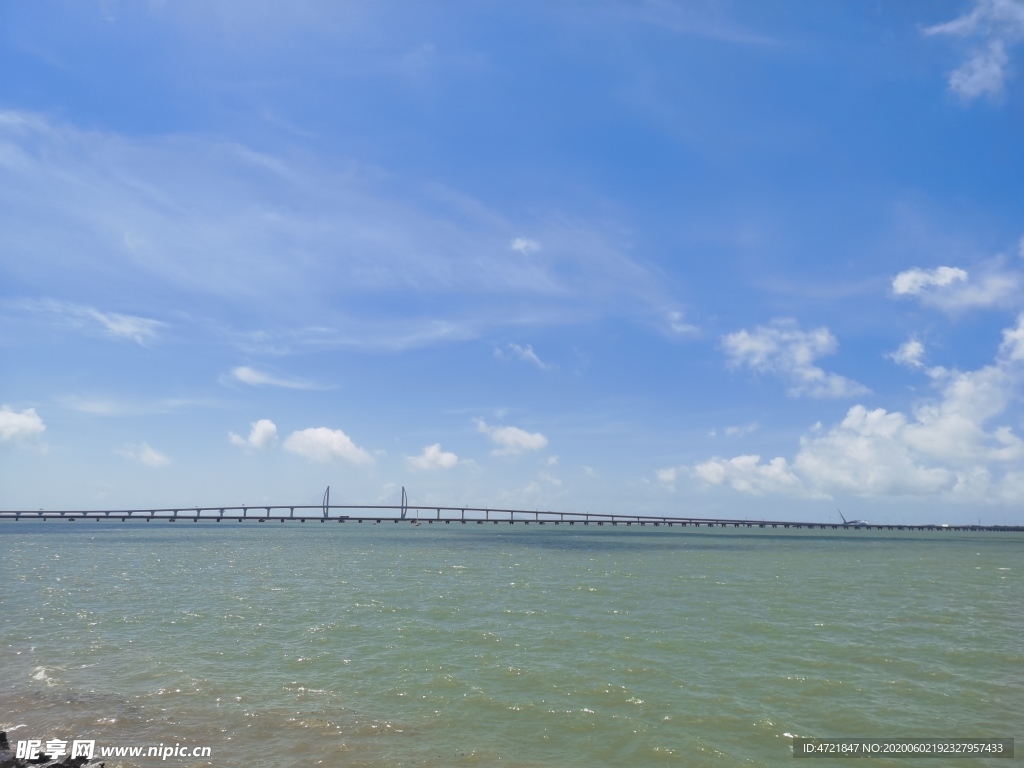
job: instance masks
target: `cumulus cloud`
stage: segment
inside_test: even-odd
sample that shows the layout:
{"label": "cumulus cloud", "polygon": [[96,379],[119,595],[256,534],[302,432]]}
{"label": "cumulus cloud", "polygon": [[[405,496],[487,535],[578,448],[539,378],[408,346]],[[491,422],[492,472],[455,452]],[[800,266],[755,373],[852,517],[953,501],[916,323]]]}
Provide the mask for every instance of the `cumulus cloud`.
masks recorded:
{"label": "cumulus cloud", "polygon": [[552,367],[540,359],[529,344],[524,346],[514,343],[508,343],[505,349],[495,348],[495,356],[501,359],[513,358],[534,365],[542,370],[548,370]]}
{"label": "cumulus cloud", "polygon": [[796,477],[785,458],[777,457],[766,463],[762,463],[759,455],[742,455],[731,459],[714,458],[693,467],[691,471],[695,477],[713,485],[726,484],[738,491],[762,496],[766,493],[779,493],[802,494],[806,493],[800,480]]}
{"label": "cumulus cloud", "polygon": [[482,420],[477,420],[478,431],[487,435],[497,447],[492,453],[496,455],[514,455],[529,451],[536,451],[545,448],[549,441],[542,433],[530,433],[517,427],[507,426],[501,427],[488,425]]}
{"label": "cumulus cloud", "polygon": [[232,444],[244,447],[259,449],[272,445],[277,439],[277,427],[270,419],[261,419],[252,423],[248,438],[244,438],[233,432],[229,432],[229,439]]}
{"label": "cumulus cloud", "polygon": [[898,364],[911,368],[915,368],[919,369],[925,367],[922,361],[925,351],[924,345],[919,341],[915,339],[911,339],[901,344],[896,351],[885,355]]}
{"label": "cumulus cloud", "polygon": [[841,423],[833,427],[823,436],[801,438],[801,449],[793,463],[809,486],[860,496],[936,494],[948,488],[951,477],[945,468],[930,465],[918,458],[907,442],[907,418],[901,413],[890,413],[881,408],[869,410],[860,404],[851,408]]}
{"label": "cumulus cloud", "polygon": [[18,412],[3,404],[0,409],[0,442],[14,441],[40,435],[47,428],[33,407]]}
{"label": "cumulus cloud", "polygon": [[968,59],[951,73],[948,80],[950,90],[967,101],[986,95],[996,96],[1003,92],[1009,73],[1010,60],[1007,49],[1024,39],[1024,3],[1020,0],[977,0],[970,12],[951,21],[927,27],[922,31],[927,36],[944,35],[968,41]]}
{"label": "cumulus cloud", "polygon": [[411,456],[406,458],[407,465],[413,470],[428,470],[449,469],[455,467],[459,461],[457,455],[451,452],[443,451],[439,442],[425,447],[419,456]]}
{"label": "cumulus cloud", "polygon": [[659,472],[659,479],[672,481],[681,470],[713,486],[727,486],[746,493],[787,493],[793,495],[846,494],[862,496],[942,495],[965,501],[1024,501],[1021,466],[1024,461],[1024,442],[1008,424],[992,423],[1005,414],[1024,384],[1024,313],[1014,326],[1006,329],[994,363],[969,372],[935,367],[926,370],[938,394],[918,404],[910,414],[855,404],[841,421],[823,433],[819,426],[801,438],[799,451],[791,462],[781,456],[764,463],[758,456],[745,455],[729,459],[715,458],[691,467],[670,468]]}
{"label": "cumulus cloud", "polygon": [[282,377],[256,370],[247,366],[239,366],[230,371],[233,379],[242,383],[253,386],[272,386],[296,389],[309,389],[314,388],[309,383],[296,379]]}
{"label": "cumulus cloud", "polygon": [[373,463],[373,459],[367,451],[355,445],[349,436],[343,430],[318,427],[293,432],[285,441],[283,445],[285,450],[321,463],[337,461],[358,465],[368,465]]}
{"label": "cumulus cloud", "polygon": [[837,374],[827,372],[814,364],[815,359],[835,352],[839,346],[835,338],[824,326],[807,332],[801,330],[793,319],[775,320],[769,327],[759,326],[752,332],[743,330],[724,336],[721,344],[732,367],[746,366],[756,371],[773,373],[789,383],[788,394],[793,397],[838,398],[855,396],[867,393],[868,389],[859,383]]}
{"label": "cumulus cloud", "polygon": [[1003,330],[1003,340],[1000,346],[1000,355],[1006,360],[1012,362],[1017,362],[1024,361],[1024,324],[1019,317],[1017,326]]}
{"label": "cumulus cloud", "polygon": [[1024,294],[1024,277],[1019,272],[1007,269],[1002,259],[997,258],[981,264],[973,276],[964,269],[946,266],[941,266],[932,270],[915,268],[897,274],[892,281],[893,294],[898,297],[913,297],[925,304],[949,312],[958,312],[978,308],[1005,308],[1019,304]]}
{"label": "cumulus cloud", "polygon": [[126,458],[132,459],[152,468],[159,468],[165,466],[171,462],[170,458],[164,454],[153,448],[148,443],[144,442],[140,444],[131,444],[125,446],[117,452]]}

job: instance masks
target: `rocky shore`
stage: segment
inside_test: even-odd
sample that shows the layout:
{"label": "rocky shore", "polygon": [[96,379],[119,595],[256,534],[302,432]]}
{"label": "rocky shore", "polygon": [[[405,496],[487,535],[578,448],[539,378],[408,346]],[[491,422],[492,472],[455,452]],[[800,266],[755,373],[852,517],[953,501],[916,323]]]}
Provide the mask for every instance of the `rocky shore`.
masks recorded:
{"label": "rocky shore", "polygon": [[55,768],[59,766],[63,768],[80,768],[84,766],[92,766],[96,768],[104,768],[104,763],[82,757],[73,757],[67,756],[62,759],[51,759],[47,757],[43,757],[33,760],[18,758],[14,749],[12,749],[8,741],[6,732],[0,730],[0,768]]}

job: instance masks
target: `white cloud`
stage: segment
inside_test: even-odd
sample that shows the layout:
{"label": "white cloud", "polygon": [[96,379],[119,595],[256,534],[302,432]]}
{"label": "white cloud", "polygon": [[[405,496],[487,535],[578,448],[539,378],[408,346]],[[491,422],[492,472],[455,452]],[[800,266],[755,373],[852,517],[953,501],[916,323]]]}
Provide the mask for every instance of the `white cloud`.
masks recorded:
{"label": "white cloud", "polygon": [[897,295],[918,295],[927,288],[934,286],[941,287],[949,286],[955,282],[962,282],[968,280],[968,273],[963,269],[945,266],[941,266],[932,270],[925,270],[916,268],[899,273],[892,281],[893,292]]}
{"label": "white cloud", "polygon": [[985,94],[996,95],[1002,91],[1009,59],[1002,41],[996,40],[990,42],[987,47],[975,52],[973,56],[950,75],[949,84],[952,91],[969,100]]}
{"label": "white cloud", "polygon": [[550,485],[557,487],[561,487],[563,483],[561,479],[554,476],[549,473],[545,472],[540,472],[538,476],[540,480],[542,480]]}
{"label": "white cloud", "polygon": [[510,244],[511,249],[525,255],[539,251],[541,248],[540,244],[536,241],[528,238],[519,237],[514,239]]}
{"label": "white cloud", "polygon": [[818,357],[834,353],[838,347],[837,341],[827,329],[823,327],[808,331],[801,330],[793,320],[775,320],[770,327],[759,326],[754,332],[744,330],[723,336],[722,344],[731,367],[746,366],[756,371],[774,373],[789,382],[788,394],[793,397],[838,398],[855,396],[867,393],[867,388],[852,380],[837,374],[827,372],[813,364]]}
{"label": "white cloud", "polygon": [[231,376],[236,380],[242,383],[254,386],[272,386],[296,389],[310,389],[315,388],[310,384],[300,380],[281,377],[259,371],[247,366],[238,366],[231,371]]}
{"label": "white cloud", "polygon": [[229,439],[232,444],[245,447],[261,449],[273,444],[277,439],[277,427],[273,422],[267,419],[261,419],[252,423],[250,433],[248,438],[244,438],[233,432],[229,432]]}
{"label": "white cloud", "polygon": [[373,460],[369,453],[362,448],[355,445],[351,439],[342,430],[319,427],[294,432],[284,441],[283,449],[321,463],[340,461],[357,465],[373,464]]}
{"label": "white cloud", "polygon": [[675,34],[696,37],[731,44],[766,46],[780,45],[780,40],[747,29],[732,21],[715,4],[665,2],[661,0],[641,0],[640,2],[618,3],[611,6],[617,14],[621,14],[627,20],[634,20],[654,25]]}
{"label": "white cloud", "polygon": [[684,315],[681,311],[675,310],[671,310],[666,313],[666,319],[669,328],[673,334],[680,335],[688,335],[697,333],[699,330],[697,326],[684,322]]}
{"label": "white cloud", "polygon": [[504,351],[500,348],[495,348],[495,356],[500,359],[504,359],[510,357],[532,364],[542,370],[548,370],[552,367],[540,359],[529,344],[524,346],[514,343],[509,343]]}
{"label": "white cloud", "polygon": [[132,401],[74,395],[59,397],[60,404],[70,409],[91,415],[117,417],[168,413],[197,406],[208,407],[212,405],[212,401],[177,398],[169,398],[147,401]]}
{"label": "white cloud", "polygon": [[[665,306],[665,285],[646,265],[633,258],[627,236],[607,220],[542,211],[526,224],[536,230],[536,239],[517,236],[505,213],[433,180],[322,155],[272,154],[201,135],[131,136],[84,130],[25,112],[0,112],[0,252],[33,254],[5,265],[14,281],[28,285],[58,278],[69,285],[101,286],[108,295],[137,296],[139,302],[175,313],[187,330],[217,330],[231,340],[262,334],[272,346],[404,348],[479,337],[496,328],[565,323],[607,314],[644,316]],[[104,315],[77,319],[107,333],[149,342],[161,327],[143,317]],[[258,324],[258,330],[234,326],[239,322]]]}
{"label": "white cloud", "polygon": [[457,455],[451,452],[443,451],[439,442],[425,447],[420,455],[406,458],[407,465],[412,469],[421,470],[449,469],[455,467],[459,461]]}
{"label": "white cloud", "polygon": [[159,468],[167,465],[171,461],[169,457],[153,448],[148,443],[144,442],[137,445],[133,444],[127,445],[117,451],[117,453],[125,457],[141,463],[152,468]]}
{"label": "white cloud", "polygon": [[1024,296],[1024,274],[1005,268],[1003,258],[996,258],[981,264],[972,277],[965,269],[943,266],[930,270],[916,268],[899,273],[892,281],[893,295],[915,297],[924,304],[948,312],[959,312],[977,308],[1007,308],[1020,304]]}
{"label": "white cloud", "polygon": [[116,313],[103,313],[91,308],[87,310],[89,316],[98,322],[111,335],[132,340],[141,345],[156,338],[158,330],[166,324],[155,320],[135,316]]}
{"label": "white cloud", "polygon": [[1024,323],[1019,320],[1018,325],[1012,328],[1004,329],[1003,334],[1003,340],[1000,346],[1000,354],[1007,360],[1013,362],[1024,361]]}
{"label": "white cloud", "polygon": [[478,431],[488,435],[492,442],[499,447],[493,453],[497,455],[514,455],[529,451],[541,450],[547,446],[548,440],[542,433],[530,433],[517,427],[506,426],[500,427],[487,425],[484,420],[477,420]]}
{"label": "white cloud", "polygon": [[901,344],[896,351],[885,355],[898,364],[912,368],[923,368],[924,366],[922,361],[925,351],[924,345],[919,341],[915,339],[911,339]]}
{"label": "white cloud", "polygon": [[731,425],[724,428],[724,434],[731,437],[742,436],[753,433],[759,429],[759,424],[756,422],[752,422],[745,425]]}
{"label": "white cloud", "polygon": [[809,486],[820,488],[828,492],[841,492],[859,496],[936,494],[949,487],[950,475],[944,468],[926,465],[917,458],[906,441],[907,418],[901,413],[888,413],[882,408],[870,410],[858,405],[851,408],[842,422],[820,437],[804,437],[794,465]]}
{"label": "white cloud", "polygon": [[951,21],[925,28],[923,32],[927,35],[946,35],[973,41],[968,59],[950,74],[948,82],[951,90],[967,101],[983,95],[996,96],[1002,92],[1009,73],[1009,56],[1006,49],[1024,39],[1024,3],[1019,0],[977,0],[971,12]]}
{"label": "white cloud", "polygon": [[58,317],[58,324],[77,329],[98,330],[112,337],[131,340],[143,346],[157,338],[161,329],[165,328],[167,324],[150,318],[111,312],[102,312],[93,307],[54,300],[20,301],[20,306],[32,312],[45,313]]}
{"label": "white cloud", "polygon": [[726,484],[738,491],[758,495],[769,493],[784,493],[802,495],[805,491],[800,481],[793,472],[784,458],[778,457],[762,464],[758,455],[743,455],[730,459],[723,459],[716,457],[693,467],[691,471],[694,476],[712,485]]}
{"label": "white cloud", "polygon": [[14,441],[39,435],[47,428],[33,407],[20,412],[14,410],[4,404],[0,409],[0,442]]}
{"label": "white cloud", "polygon": [[678,472],[677,468],[673,467],[669,467],[656,470],[656,476],[659,482],[669,486],[673,486],[677,478]]}
{"label": "white cloud", "polygon": [[[917,404],[910,415],[855,404],[842,421],[822,434],[819,425],[800,440],[800,448],[792,463],[780,456],[764,464],[757,456],[741,456],[731,459],[714,458],[697,466],[680,468],[712,485],[725,485],[750,494],[774,492],[796,495],[846,494],[869,497],[941,494],[952,499],[974,502],[1024,501],[1024,486],[1019,482],[1024,454],[1024,441],[1007,424],[992,423],[1006,412],[1024,387],[1024,313],[1013,327],[1004,330],[1002,342],[993,364],[965,372],[935,367],[926,370],[938,390],[938,396]],[[665,478],[675,479],[674,470],[663,470]]]}

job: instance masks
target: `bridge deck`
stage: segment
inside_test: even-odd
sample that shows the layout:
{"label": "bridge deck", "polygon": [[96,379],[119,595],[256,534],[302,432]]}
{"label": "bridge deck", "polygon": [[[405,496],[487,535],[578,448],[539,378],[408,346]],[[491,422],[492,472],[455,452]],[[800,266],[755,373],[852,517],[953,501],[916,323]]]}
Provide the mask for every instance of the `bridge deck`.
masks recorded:
{"label": "bridge deck", "polygon": [[0,520],[136,521],[199,522],[307,522],[425,524],[511,524],[664,527],[850,530],[1024,532],[1024,526],[862,524],[858,525],[826,522],[700,518],[659,515],[639,515],[460,507],[369,505],[279,506],[262,506],[175,508],[116,510],[24,510],[0,511]]}

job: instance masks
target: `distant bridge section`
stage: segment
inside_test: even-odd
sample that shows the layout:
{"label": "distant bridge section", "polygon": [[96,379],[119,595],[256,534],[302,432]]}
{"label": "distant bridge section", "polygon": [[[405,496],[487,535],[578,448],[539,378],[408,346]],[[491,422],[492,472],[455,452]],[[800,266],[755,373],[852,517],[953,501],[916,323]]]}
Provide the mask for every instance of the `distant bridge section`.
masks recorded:
{"label": "distant bridge section", "polygon": [[321,505],[280,505],[164,508],[108,510],[22,510],[0,511],[0,520],[27,521],[65,520],[69,521],[174,522],[302,523],[314,522],[422,525],[427,524],[491,524],[595,526],[790,529],[965,532],[1024,532],[1024,526],[852,524],[777,520],[749,520],[685,517],[665,515],[546,511],[462,506],[458,507],[409,505],[403,493],[402,503],[395,505],[331,505],[326,494]]}

